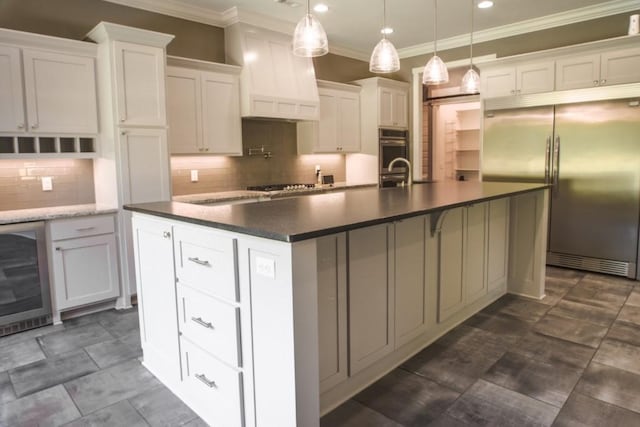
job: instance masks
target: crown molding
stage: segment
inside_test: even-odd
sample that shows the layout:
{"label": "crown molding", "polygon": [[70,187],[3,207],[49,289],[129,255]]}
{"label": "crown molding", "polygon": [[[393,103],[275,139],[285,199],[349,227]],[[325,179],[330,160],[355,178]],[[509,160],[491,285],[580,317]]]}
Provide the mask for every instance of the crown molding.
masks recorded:
{"label": "crown molding", "polygon": [[69,39],[51,36],[0,28],[0,44],[15,45],[22,47],[36,48],[63,52],[68,53],[73,53],[95,57],[97,56],[98,46],[94,43],[90,42],[73,40]]}
{"label": "crown molding", "polygon": [[212,9],[199,6],[180,0],[104,0],[106,1],[124,6],[131,7],[157,13],[179,18],[201,23],[221,27],[226,26],[226,11],[221,13]]}
{"label": "crown molding", "polygon": [[[474,32],[474,43],[485,42],[538,31],[609,16],[639,10],[638,0],[614,0],[606,3],[585,7],[542,17],[523,21],[489,29]],[[407,58],[434,52],[434,42],[430,42],[397,50],[400,58]],[[468,46],[470,34],[465,34],[438,41],[438,49],[443,50]]]}

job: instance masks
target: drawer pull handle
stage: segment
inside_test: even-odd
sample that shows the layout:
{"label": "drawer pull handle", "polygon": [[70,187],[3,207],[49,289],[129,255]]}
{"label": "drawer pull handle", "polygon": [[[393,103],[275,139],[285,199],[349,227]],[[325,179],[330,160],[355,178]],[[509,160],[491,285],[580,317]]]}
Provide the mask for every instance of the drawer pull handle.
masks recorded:
{"label": "drawer pull handle", "polygon": [[195,263],[199,265],[206,266],[211,266],[211,264],[206,260],[201,260],[197,257],[188,257],[188,260]]}
{"label": "drawer pull handle", "polygon": [[95,229],[95,226],[90,226],[88,227],[76,228],[76,231],[79,232],[89,231]]}
{"label": "drawer pull handle", "polygon": [[199,318],[193,317],[192,316],[191,320],[200,325],[209,329],[215,329],[212,323],[204,321],[202,318],[198,317]]}
{"label": "drawer pull handle", "polygon": [[195,374],[195,377],[206,385],[211,388],[217,388],[217,383],[216,385],[215,381],[210,380],[203,374]]}

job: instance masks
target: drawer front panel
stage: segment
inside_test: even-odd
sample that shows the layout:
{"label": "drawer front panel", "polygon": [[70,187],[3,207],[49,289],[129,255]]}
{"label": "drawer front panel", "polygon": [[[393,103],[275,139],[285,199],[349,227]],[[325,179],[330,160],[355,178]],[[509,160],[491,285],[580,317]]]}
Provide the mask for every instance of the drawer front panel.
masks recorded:
{"label": "drawer front panel", "polygon": [[241,366],[241,357],[239,329],[240,316],[239,308],[223,302],[184,285],[178,285],[179,328],[181,333],[191,341],[218,358],[234,366]]}
{"label": "drawer front panel", "polygon": [[179,283],[185,283],[207,294],[224,298],[231,301],[239,301],[239,296],[236,269],[235,240],[198,228],[176,227],[175,232],[175,239],[176,273]]}
{"label": "drawer front panel", "polygon": [[193,344],[189,340],[182,337],[180,341],[184,374],[185,391],[190,397],[195,409],[207,423],[217,426],[244,426],[243,412],[242,373],[224,364]]}
{"label": "drawer front panel", "polygon": [[92,216],[52,221],[50,223],[50,234],[51,240],[59,240],[82,237],[112,233],[115,231],[114,216],[106,215],[108,216]]}

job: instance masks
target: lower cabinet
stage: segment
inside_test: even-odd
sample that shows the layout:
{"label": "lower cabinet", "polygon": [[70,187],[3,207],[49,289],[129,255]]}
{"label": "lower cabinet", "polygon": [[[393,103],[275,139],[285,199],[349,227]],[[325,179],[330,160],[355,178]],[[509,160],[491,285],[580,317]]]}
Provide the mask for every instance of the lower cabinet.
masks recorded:
{"label": "lower cabinet", "polygon": [[120,295],[120,288],[114,217],[110,215],[103,215],[49,221],[47,224],[52,284],[54,299],[54,322],[58,323],[62,311],[116,298]]}

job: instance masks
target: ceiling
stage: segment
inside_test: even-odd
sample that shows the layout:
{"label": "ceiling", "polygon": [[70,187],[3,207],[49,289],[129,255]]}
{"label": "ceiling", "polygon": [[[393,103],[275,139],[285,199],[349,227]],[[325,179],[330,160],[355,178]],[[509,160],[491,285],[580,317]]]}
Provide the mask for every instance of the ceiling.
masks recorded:
{"label": "ceiling", "polygon": [[[640,8],[639,0],[494,0],[494,7],[487,9],[474,9],[475,41],[485,41],[636,10]],[[238,21],[242,21],[280,31],[292,32],[296,22],[303,16],[306,10],[306,0],[106,0],[114,2],[222,27]],[[332,52],[360,59],[368,59],[371,51],[381,37],[383,0],[310,0],[311,7],[320,2],[329,5],[329,11],[323,14],[314,13],[322,23],[328,35],[330,48]],[[434,0],[387,0],[387,25],[395,30],[388,38],[394,43],[401,57],[409,57],[433,51],[434,27]],[[471,19],[472,0],[438,0],[437,27],[438,50],[468,45]]]}

